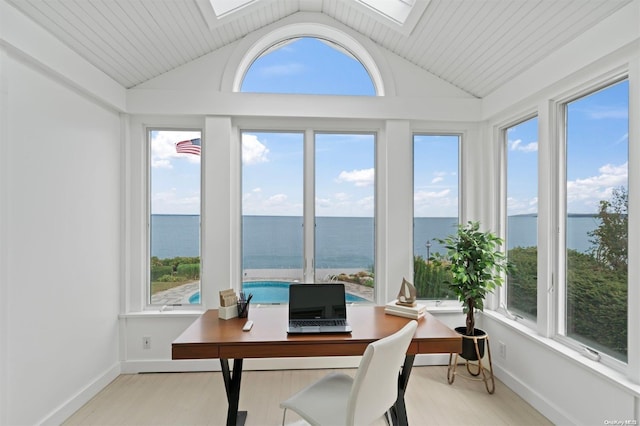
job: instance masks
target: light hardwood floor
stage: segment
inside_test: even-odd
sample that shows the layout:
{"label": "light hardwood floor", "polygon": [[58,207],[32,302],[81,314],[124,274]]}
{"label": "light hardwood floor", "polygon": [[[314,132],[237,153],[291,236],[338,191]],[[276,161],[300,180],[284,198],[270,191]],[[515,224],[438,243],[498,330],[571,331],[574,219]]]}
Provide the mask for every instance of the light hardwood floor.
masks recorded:
{"label": "light hardwood floor", "polygon": [[[226,416],[226,399],[221,373],[217,372],[197,373],[169,373],[121,375],[66,421],[64,425],[224,425]],[[497,380],[495,394],[489,395],[481,382],[471,381],[458,376],[453,384],[449,385],[446,378],[446,366],[413,367],[406,396],[409,425],[551,425],[548,420],[503,384]],[[249,411],[246,426],[268,426],[281,424],[283,414],[278,403],[311,382],[327,374],[330,370],[284,370],[278,371],[243,371],[240,409]],[[287,412],[287,423],[294,423],[299,419],[293,412]],[[353,375],[356,370],[341,370]]]}

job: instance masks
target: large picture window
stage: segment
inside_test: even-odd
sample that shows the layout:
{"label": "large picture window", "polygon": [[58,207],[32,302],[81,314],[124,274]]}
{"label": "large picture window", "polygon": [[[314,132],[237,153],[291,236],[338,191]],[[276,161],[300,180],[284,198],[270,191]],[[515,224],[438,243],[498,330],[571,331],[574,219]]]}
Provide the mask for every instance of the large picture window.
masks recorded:
{"label": "large picture window", "polygon": [[315,269],[316,279],[344,282],[350,290],[352,301],[364,300],[373,301],[374,269],[375,153],[375,134],[350,134],[316,133],[315,138]]}
{"label": "large picture window", "polygon": [[201,169],[200,162],[202,145],[200,131],[163,130],[152,130],[148,133],[150,150],[150,215],[149,219],[150,239],[150,257],[148,303],[155,305],[200,304],[200,251]]}
{"label": "large picture window", "polygon": [[302,281],[304,274],[303,217],[303,202],[304,180],[303,170],[304,150],[304,133],[266,132],[242,132],[242,261],[243,281],[248,291],[254,293],[256,289],[248,290],[254,286],[280,288],[282,300],[270,299],[266,296],[256,301],[266,303],[286,302],[288,294],[284,290],[285,282]]}
{"label": "large picture window", "polygon": [[255,303],[286,303],[288,299],[288,285],[292,282],[341,282],[346,285],[348,302],[374,301],[374,253],[375,135],[357,133],[267,132],[242,131],[242,257],[243,291],[253,294]]}
{"label": "large picture window", "polygon": [[565,251],[566,255],[564,332],[569,337],[592,349],[623,361],[627,360],[627,251],[628,231],[627,224],[628,210],[628,136],[629,88],[628,81],[624,80],[567,103],[565,107],[566,131],[566,180]]}
{"label": "large picture window", "polygon": [[416,134],[413,139],[414,211],[413,243],[414,263],[414,282],[420,298],[438,300],[457,299],[445,283],[451,278],[442,269],[432,264],[429,259],[432,253],[440,252],[444,254],[445,250],[436,240],[444,238],[454,232],[459,222],[459,153],[460,137],[456,135],[436,135]]}

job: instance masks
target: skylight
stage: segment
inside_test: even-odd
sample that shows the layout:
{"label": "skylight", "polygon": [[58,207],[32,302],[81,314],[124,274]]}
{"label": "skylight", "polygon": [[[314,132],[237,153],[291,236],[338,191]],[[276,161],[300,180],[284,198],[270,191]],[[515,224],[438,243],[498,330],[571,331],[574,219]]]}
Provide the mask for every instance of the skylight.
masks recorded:
{"label": "skylight", "polygon": [[406,36],[411,34],[431,0],[350,0],[348,3],[382,24]]}
{"label": "skylight", "polygon": [[[256,1],[257,0],[209,0],[212,7],[217,18],[221,18],[228,14],[235,12],[243,8]],[[384,3],[384,0],[381,1]]]}
{"label": "skylight", "polygon": [[[403,25],[406,21],[415,4],[415,0],[357,0],[361,3],[389,19],[401,25]],[[212,2],[217,0],[211,0]]]}

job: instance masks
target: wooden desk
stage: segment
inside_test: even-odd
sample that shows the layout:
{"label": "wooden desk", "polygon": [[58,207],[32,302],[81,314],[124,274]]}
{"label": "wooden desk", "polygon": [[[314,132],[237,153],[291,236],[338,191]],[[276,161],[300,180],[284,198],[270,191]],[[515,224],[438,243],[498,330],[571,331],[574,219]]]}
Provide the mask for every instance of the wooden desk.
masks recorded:
{"label": "wooden desk", "polygon": [[[359,306],[348,308],[348,318],[354,332],[348,334],[287,335],[286,330],[288,311],[286,307],[251,308],[248,318],[255,322],[250,332],[241,331],[246,319],[235,318],[228,320],[219,319],[217,310],[208,310],[182,333],[172,344],[172,359],[220,359],[229,405],[227,416],[227,425],[243,424],[247,413],[238,411],[243,358],[317,357],[362,355],[369,343],[392,334],[404,326],[410,319],[385,314],[383,306]],[[461,336],[428,313],[419,322],[416,333],[409,347],[399,378],[398,400],[392,411],[395,424],[407,424],[404,395],[415,355],[430,353],[456,353],[461,351]],[[228,359],[233,359],[233,373],[229,369]]]}

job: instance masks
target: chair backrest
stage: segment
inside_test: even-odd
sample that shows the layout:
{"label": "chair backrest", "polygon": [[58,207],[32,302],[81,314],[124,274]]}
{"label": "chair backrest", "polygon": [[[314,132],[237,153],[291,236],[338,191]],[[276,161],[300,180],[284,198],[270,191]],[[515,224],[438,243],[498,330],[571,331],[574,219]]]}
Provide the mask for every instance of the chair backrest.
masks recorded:
{"label": "chair backrest", "polygon": [[413,320],[394,334],[369,344],[364,353],[355,376],[348,403],[346,424],[350,425],[371,424],[384,415],[397,399],[398,385],[398,376],[408,348],[417,328],[417,321]]}

